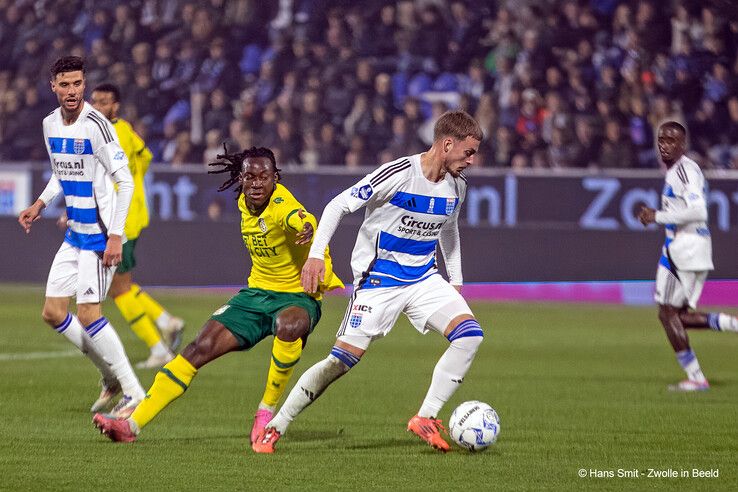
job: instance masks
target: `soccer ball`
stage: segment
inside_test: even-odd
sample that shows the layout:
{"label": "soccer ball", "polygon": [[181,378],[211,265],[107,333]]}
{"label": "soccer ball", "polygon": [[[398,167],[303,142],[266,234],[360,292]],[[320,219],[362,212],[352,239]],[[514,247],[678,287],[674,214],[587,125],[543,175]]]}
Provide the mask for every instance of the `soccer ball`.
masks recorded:
{"label": "soccer ball", "polygon": [[500,421],[497,412],[488,404],[478,401],[468,401],[459,405],[452,413],[449,422],[450,435],[453,441],[461,447],[473,451],[479,451],[485,449],[496,441],[500,431]]}

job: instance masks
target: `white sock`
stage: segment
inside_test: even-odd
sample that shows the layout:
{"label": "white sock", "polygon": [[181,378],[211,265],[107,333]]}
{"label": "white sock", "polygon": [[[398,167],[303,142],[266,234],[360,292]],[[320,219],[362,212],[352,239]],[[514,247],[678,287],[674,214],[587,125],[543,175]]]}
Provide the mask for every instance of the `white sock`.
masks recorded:
{"label": "white sock", "polygon": [[75,315],[68,313],[66,318],[61,324],[56,326],[55,329],[58,333],[62,334],[93,362],[100,372],[104,380],[108,384],[114,384],[116,379],[109,365],[98,351],[90,338],[86,333],[81,323]]}
{"label": "white sock", "polygon": [[161,341],[151,347],[150,351],[151,355],[158,357],[163,357],[168,355],[172,355],[172,354],[168,347]]}
{"label": "white sock", "polygon": [[172,317],[167,311],[163,311],[162,313],[155,321],[156,326],[161,330],[167,328],[172,318]]}
{"label": "white sock", "polygon": [[738,332],[738,318],[729,315],[724,313],[708,313],[708,323],[710,327],[714,330],[719,331],[727,331]]}
{"label": "white sock", "polygon": [[[273,427],[283,435],[294,418],[319,397],[328,386],[348,371],[351,367],[333,354],[338,347],[334,347],[330,355],[325,359],[317,363],[304,372],[292,389],[283,405],[275,417],[265,427]],[[358,362],[358,357],[354,363]]]}
{"label": "white sock", "polygon": [[469,369],[479,346],[483,340],[483,336],[465,336],[452,341],[436,365],[434,370],[430,387],[418,413],[420,417],[436,418],[443,406],[455,392],[463,381],[464,377]]}
{"label": "white sock", "polygon": [[702,372],[696,356],[692,350],[688,349],[683,351],[676,352],[676,356],[679,363],[687,375],[689,380],[697,382],[705,382],[706,378]]}
{"label": "white sock", "polygon": [[124,394],[135,399],[142,398],[146,395],[138,380],[131,366],[121,342],[114,328],[104,316],[97,320],[84,329],[90,337],[96,348],[101,355],[110,365],[111,370],[119,382]]}

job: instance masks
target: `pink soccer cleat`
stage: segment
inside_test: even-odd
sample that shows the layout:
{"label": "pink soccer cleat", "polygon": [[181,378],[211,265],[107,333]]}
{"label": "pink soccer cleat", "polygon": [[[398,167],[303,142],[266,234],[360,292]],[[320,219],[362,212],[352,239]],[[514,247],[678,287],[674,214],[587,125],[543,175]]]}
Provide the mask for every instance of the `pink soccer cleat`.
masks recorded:
{"label": "pink soccer cleat", "polygon": [[281,438],[281,433],[271,426],[270,428],[266,428],[260,433],[252,444],[252,449],[257,453],[261,453],[270,454],[274,453],[276,443]]}
{"label": "pink soccer cleat", "polygon": [[273,412],[267,409],[258,409],[255,415],[253,425],[250,436],[250,442],[253,444],[269,422],[270,422],[273,416]]}
{"label": "pink soccer cleat", "polygon": [[412,432],[425,441],[433,448],[446,453],[450,448],[449,444],[444,440],[440,433],[442,429],[445,433],[445,429],[441,423],[441,420],[422,417],[416,414],[408,423],[407,430]]}
{"label": "pink soccer cleat", "polygon": [[131,428],[131,426],[127,419],[117,419],[109,415],[105,415],[98,413],[93,416],[93,423],[100,431],[104,435],[115,442],[133,442],[137,439],[137,435]]}

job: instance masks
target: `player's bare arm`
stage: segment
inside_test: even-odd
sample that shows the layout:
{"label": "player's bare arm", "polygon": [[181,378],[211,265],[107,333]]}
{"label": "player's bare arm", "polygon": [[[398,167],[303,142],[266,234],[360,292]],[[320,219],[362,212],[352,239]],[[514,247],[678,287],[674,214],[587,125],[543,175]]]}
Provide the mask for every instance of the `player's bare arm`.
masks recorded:
{"label": "player's bare arm", "polygon": [[42,210],[46,207],[45,203],[41,200],[36,200],[36,202],[21,212],[18,219],[19,223],[26,233],[29,234],[33,222],[34,222],[40,218]]}

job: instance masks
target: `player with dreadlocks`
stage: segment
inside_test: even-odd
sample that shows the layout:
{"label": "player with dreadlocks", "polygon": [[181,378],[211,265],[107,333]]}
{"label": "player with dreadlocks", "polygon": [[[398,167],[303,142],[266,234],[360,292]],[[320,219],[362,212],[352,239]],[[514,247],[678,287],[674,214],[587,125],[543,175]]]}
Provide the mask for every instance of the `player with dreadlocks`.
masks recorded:
{"label": "player with dreadlocks", "polygon": [[269,335],[275,335],[266,389],[255,416],[251,437],[252,442],[269,421],[299,359],[306,341],[321,316],[320,300],[323,292],[344,286],[333,272],[327,250],[327,271],[318,293],[307,295],[300,283],[300,272],[306,260],[317,222],[279,181],[280,175],[273,152],[269,148],[252,148],[239,153],[218,155],[219,162],[209,164],[222,168],[208,173],[228,173],[229,177],[217,190],[224,191],[237,184],[236,193],[241,216],[241,232],[253,264],[246,288],[242,289],[209,318],[194,341],[159,371],[145,398],[128,419],[116,419],[108,415],[96,414],[92,420],[100,431],[114,441],[129,442],[135,441],[140,430],[169,404],[183,394],[200,368],[209,362],[229,352],[249,349]]}

